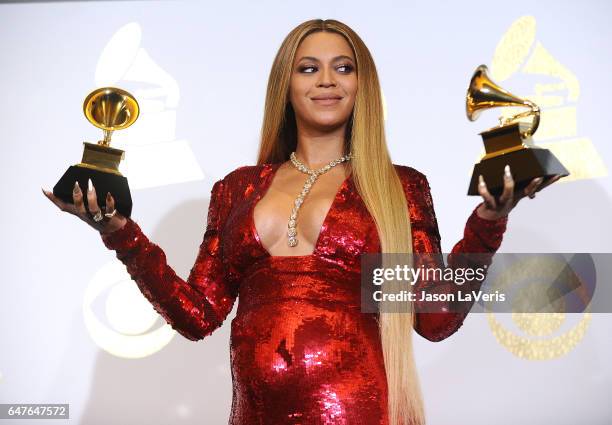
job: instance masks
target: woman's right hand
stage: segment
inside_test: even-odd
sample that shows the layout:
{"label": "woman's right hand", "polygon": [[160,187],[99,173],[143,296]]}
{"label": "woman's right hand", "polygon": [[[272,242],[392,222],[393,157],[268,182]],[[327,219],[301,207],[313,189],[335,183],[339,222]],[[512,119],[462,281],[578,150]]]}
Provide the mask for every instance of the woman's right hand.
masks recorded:
{"label": "woman's right hand", "polygon": [[56,197],[52,192],[42,189],[46,197],[52,202],[62,211],[67,212],[76,216],[103,234],[110,233],[123,227],[127,223],[127,218],[123,216],[116,211],[112,217],[108,217],[103,214],[112,214],[115,209],[115,204],[114,199],[109,191],[106,197],[106,211],[101,211],[102,215],[102,220],[96,222],[93,218],[100,209],[97,202],[96,191],[90,179],[89,181],[89,187],[87,192],[88,208],[85,208],[83,200],[83,194],[80,187],[76,181],[73,191],[73,203],[67,203]]}

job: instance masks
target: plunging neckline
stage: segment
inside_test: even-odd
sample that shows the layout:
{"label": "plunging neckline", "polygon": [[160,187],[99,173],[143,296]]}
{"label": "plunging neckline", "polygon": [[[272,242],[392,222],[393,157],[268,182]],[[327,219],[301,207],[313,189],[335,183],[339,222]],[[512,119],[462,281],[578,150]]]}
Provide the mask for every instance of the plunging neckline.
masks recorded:
{"label": "plunging neckline", "polygon": [[249,213],[251,233],[260,248],[268,258],[308,258],[316,256],[320,247],[319,247],[323,233],[327,227],[327,222],[337,203],[340,196],[344,191],[352,175],[352,172],[346,177],[338,189],[326,214],[323,221],[317,238],[314,245],[312,253],[303,255],[272,255],[263,245],[258,231],[255,224],[254,214],[254,210],[257,204],[265,195],[269,189],[276,174],[282,163],[276,163],[271,165],[272,169],[265,182],[258,191],[250,207]]}

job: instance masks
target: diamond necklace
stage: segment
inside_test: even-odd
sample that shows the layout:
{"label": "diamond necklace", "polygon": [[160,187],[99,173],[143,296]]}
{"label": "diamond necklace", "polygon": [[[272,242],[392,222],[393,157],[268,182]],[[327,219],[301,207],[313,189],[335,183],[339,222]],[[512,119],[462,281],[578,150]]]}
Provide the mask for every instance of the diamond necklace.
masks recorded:
{"label": "diamond necklace", "polygon": [[290,158],[293,165],[299,170],[309,175],[300,194],[296,199],[288,222],[288,244],[290,247],[294,247],[298,244],[296,224],[298,212],[304,200],[305,196],[309,193],[310,189],[318,177],[320,175],[325,173],[338,164],[348,160],[352,157],[351,153],[333,161],[318,170],[312,170],[296,159],[295,151],[291,153]]}

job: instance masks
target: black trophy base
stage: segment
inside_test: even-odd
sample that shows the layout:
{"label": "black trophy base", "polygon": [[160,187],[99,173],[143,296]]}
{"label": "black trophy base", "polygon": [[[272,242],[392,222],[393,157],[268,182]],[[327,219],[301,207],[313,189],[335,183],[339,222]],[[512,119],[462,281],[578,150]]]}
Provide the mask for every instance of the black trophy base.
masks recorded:
{"label": "black trophy base", "polygon": [[503,191],[504,186],[504,182],[503,178],[505,165],[508,164],[515,183],[515,191],[522,191],[534,178],[543,177],[545,182],[557,174],[568,176],[569,172],[553,154],[550,150],[542,148],[535,147],[533,148],[526,148],[483,160],[475,165],[468,190],[468,195],[479,195],[478,188],[478,176],[482,174],[489,192],[495,197],[499,197]]}
{"label": "black trophy base", "polygon": [[87,210],[88,202],[86,194],[88,186],[88,179],[91,179],[95,189],[98,204],[104,213],[106,202],[106,193],[110,192],[115,201],[115,207],[119,213],[126,217],[130,217],[132,210],[132,200],[129,187],[128,182],[126,177],[85,167],[75,165],[70,166],[58,182],[53,188],[53,194],[65,202],[73,204],[73,190],[75,181],[78,181],[83,194],[84,203]]}

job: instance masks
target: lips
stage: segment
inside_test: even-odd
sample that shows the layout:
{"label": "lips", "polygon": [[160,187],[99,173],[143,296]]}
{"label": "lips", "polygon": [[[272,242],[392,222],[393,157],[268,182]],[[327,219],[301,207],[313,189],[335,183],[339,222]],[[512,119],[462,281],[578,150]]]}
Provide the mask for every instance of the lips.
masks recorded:
{"label": "lips", "polygon": [[310,98],[313,100],[338,100],[342,99],[342,97],[337,95],[321,95]]}
{"label": "lips", "polygon": [[330,105],[334,105],[339,103],[342,98],[341,96],[328,94],[330,95],[321,95],[313,97],[311,99],[315,104],[327,106]]}

